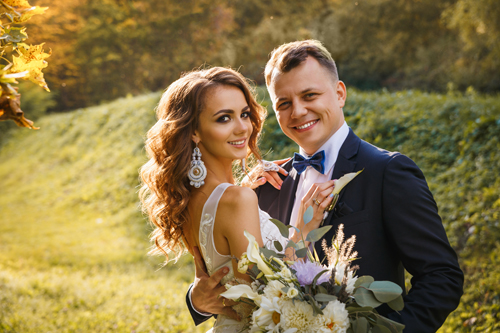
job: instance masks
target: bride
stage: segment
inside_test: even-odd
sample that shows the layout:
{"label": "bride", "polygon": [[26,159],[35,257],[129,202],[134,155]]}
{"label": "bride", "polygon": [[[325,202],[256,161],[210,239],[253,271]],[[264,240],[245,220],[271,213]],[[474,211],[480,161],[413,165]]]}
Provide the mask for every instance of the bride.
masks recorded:
{"label": "bride", "polygon": [[[140,194],[144,212],[148,215],[155,228],[151,236],[155,246],[151,253],[165,255],[167,260],[176,259],[187,250],[192,254],[195,247],[200,248],[209,276],[225,265],[230,271],[220,283],[251,283],[249,276],[237,272],[237,260],[247,248],[248,242],[244,235],[245,230],[255,237],[260,246],[271,246],[274,240],[285,241],[271,221],[269,215],[259,209],[257,197],[252,189],[235,185],[233,173],[233,162],[247,158],[252,154],[256,159],[260,159],[257,143],[266,113],[265,109],[256,102],[250,86],[241,74],[231,69],[216,67],[209,69],[190,72],[171,84],[162,97],[156,110],[158,121],[148,132],[146,146],[149,160],[141,169],[140,173],[143,183]],[[302,230],[304,240],[308,232],[319,226],[325,207],[330,203],[329,190],[319,187],[306,195],[302,201],[298,220],[295,225]],[[248,311],[242,304],[232,306],[243,320],[238,321],[219,314],[212,332],[238,332],[245,328]],[[308,206],[314,207],[314,218],[305,226],[301,217]],[[290,239],[297,241],[301,238],[297,233],[293,233]],[[312,204],[313,198],[322,202],[320,206]],[[221,302],[230,302],[221,298]]]}

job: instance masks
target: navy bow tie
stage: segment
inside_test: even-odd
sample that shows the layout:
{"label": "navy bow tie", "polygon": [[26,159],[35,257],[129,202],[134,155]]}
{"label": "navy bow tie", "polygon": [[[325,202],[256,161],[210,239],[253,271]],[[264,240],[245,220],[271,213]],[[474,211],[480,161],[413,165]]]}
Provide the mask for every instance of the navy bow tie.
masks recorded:
{"label": "navy bow tie", "polygon": [[297,153],[294,153],[294,160],[292,166],[295,168],[299,175],[306,170],[307,166],[311,166],[319,172],[324,174],[324,167],[325,153],[322,149],[322,151],[318,152],[308,159]]}

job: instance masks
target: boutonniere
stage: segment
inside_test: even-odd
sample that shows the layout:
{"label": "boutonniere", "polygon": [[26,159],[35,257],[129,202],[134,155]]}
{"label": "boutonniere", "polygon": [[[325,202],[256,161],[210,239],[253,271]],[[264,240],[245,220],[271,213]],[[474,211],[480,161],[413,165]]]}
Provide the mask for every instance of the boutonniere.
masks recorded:
{"label": "boutonniere", "polygon": [[359,170],[361,171],[346,174],[338,179],[334,181],[335,186],[331,194],[333,197],[332,203],[330,205],[327,209],[324,214],[323,220],[321,223],[321,227],[327,218],[330,212],[334,209],[336,204],[337,204],[339,198],[339,194],[343,188],[365,169]]}

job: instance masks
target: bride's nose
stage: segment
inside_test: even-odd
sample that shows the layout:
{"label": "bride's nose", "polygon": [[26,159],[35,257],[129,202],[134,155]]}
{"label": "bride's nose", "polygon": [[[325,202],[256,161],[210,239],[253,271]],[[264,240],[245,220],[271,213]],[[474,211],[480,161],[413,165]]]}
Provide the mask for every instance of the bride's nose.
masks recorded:
{"label": "bride's nose", "polygon": [[251,122],[245,120],[240,118],[241,119],[238,119],[235,125],[234,132],[236,134],[243,134],[250,130],[251,124]]}

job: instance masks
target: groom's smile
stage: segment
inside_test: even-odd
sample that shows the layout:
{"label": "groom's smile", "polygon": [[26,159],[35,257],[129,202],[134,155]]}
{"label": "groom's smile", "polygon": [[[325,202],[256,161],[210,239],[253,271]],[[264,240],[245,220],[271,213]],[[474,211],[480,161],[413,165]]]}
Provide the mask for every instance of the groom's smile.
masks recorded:
{"label": "groom's smile", "polygon": [[345,103],[346,93],[345,86],[342,81],[335,80],[329,72],[314,58],[309,56],[298,66],[285,73],[276,73],[269,87],[274,109],[276,113],[276,117],[284,134],[294,141],[309,154],[313,154],[344,124],[344,117],[342,109]]}

